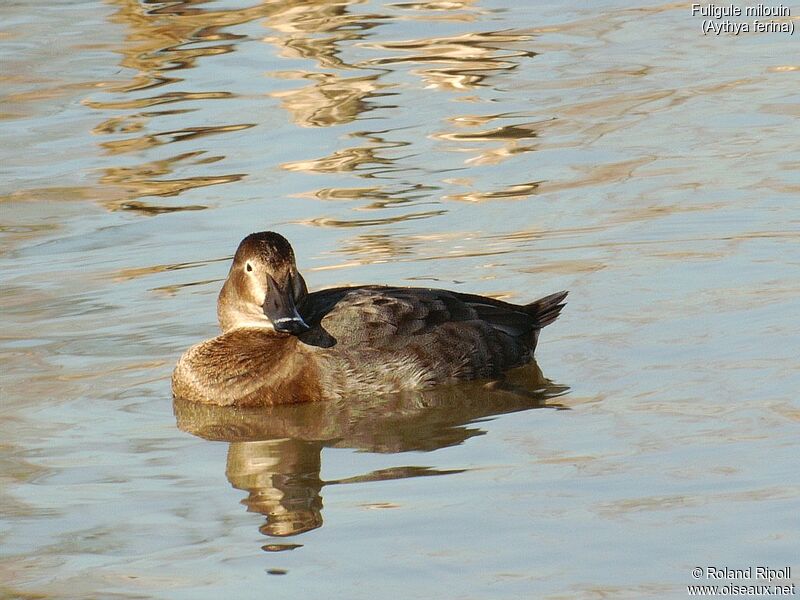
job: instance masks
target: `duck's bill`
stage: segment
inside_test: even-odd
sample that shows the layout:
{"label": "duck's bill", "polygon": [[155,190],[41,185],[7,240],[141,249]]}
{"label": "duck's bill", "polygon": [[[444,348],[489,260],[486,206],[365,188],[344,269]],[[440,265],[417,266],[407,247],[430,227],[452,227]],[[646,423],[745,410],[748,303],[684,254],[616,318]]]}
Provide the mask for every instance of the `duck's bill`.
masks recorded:
{"label": "duck's bill", "polygon": [[268,288],[263,307],[264,313],[272,323],[274,328],[277,332],[297,335],[311,329],[298,312],[294,301],[291,280],[287,282],[286,286],[280,286],[272,277],[268,276]]}
{"label": "duck's bill", "polygon": [[309,327],[300,316],[295,317],[278,319],[273,321],[273,326],[275,330],[281,333],[286,333],[294,335],[298,335],[310,329],[310,325]]}

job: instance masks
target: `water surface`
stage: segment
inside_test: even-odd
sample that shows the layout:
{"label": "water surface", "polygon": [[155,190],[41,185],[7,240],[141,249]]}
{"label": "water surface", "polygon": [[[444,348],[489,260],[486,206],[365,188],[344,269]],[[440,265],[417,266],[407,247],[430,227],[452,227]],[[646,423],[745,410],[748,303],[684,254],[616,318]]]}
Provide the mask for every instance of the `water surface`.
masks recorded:
{"label": "water surface", "polygon": [[[795,566],[797,561],[800,292],[800,175],[800,61],[796,35],[704,36],[688,5],[679,3],[454,1],[450,2],[280,2],[86,0],[12,3],[1,6],[0,245],[2,336],[0,595],[12,598],[253,598],[275,593],[290,598],[647,598],[685,597],[694,566]],[[216,333],[214,302],[235,246],[245,234],[275,228],[292,241],[309,287],[372,283],[445,287],[523,302],[563,288],[572,291],[562,318],[542,334],[537,366],[516,374],[528,394],[471,385],[405,397],[260,412],[208,410],[172,404],[168,374],[183,349]]]}

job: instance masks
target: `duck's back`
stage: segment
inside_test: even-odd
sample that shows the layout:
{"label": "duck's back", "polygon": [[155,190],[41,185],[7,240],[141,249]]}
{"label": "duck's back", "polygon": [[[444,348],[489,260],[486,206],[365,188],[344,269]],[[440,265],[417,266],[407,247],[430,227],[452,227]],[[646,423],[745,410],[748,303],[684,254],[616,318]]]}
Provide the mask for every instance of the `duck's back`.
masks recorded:
{"label": "duck's back", "polygon": [[325,385],[334,390],[379,392],[422,387],[463,379],[498,376],[502,371],[530,362],[540,329],[557,318],[566,293],[554,294],[525,306],[515,305],[489,298],[437,289],[370,286],[324,290],[307,295],[300,312],[313,329],[300,337],[302,341],[319,347],[318,360],[326,377]]}

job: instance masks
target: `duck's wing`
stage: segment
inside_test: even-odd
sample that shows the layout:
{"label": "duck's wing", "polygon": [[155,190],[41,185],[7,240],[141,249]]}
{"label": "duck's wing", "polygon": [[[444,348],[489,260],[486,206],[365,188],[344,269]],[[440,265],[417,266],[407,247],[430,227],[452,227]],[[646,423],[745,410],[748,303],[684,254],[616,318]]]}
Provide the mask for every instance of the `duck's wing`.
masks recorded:
{"label": "duck's wing", "polygon": [[514,338],[527,337],[537,326],[536,319],[521,307],[485,297],[436,289],[369,286],[324,290],[310,294],[302,304],[301,312],[305,320],[313,326],[318,325],[336,339],[352,344],[368,343],[374,348],[402,345],[427,334],[446,324],[466,323],[487,325]]}

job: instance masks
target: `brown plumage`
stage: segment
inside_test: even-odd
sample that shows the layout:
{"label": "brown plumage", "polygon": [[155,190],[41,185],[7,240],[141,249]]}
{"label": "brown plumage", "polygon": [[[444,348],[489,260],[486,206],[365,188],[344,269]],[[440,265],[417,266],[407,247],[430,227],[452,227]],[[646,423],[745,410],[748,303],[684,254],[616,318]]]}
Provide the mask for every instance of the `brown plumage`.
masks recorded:
{"label": "brown plumage", "polygon": [[531,361],[541,329],[559,317],[567,292],[553,294],[526,305],[516,305],[481,296],[437,289],[377,286],[334,288],[310,293],[296,267],[293,252],[285,238],[271,231],[248,235],[240,244],[218,301],[218,316],[223,334],[191,347],[180,359],[173,374],[173,394],[184,400],[223,405],[281,404],[423,388],[459,380],[498,377],[506,370]]}

